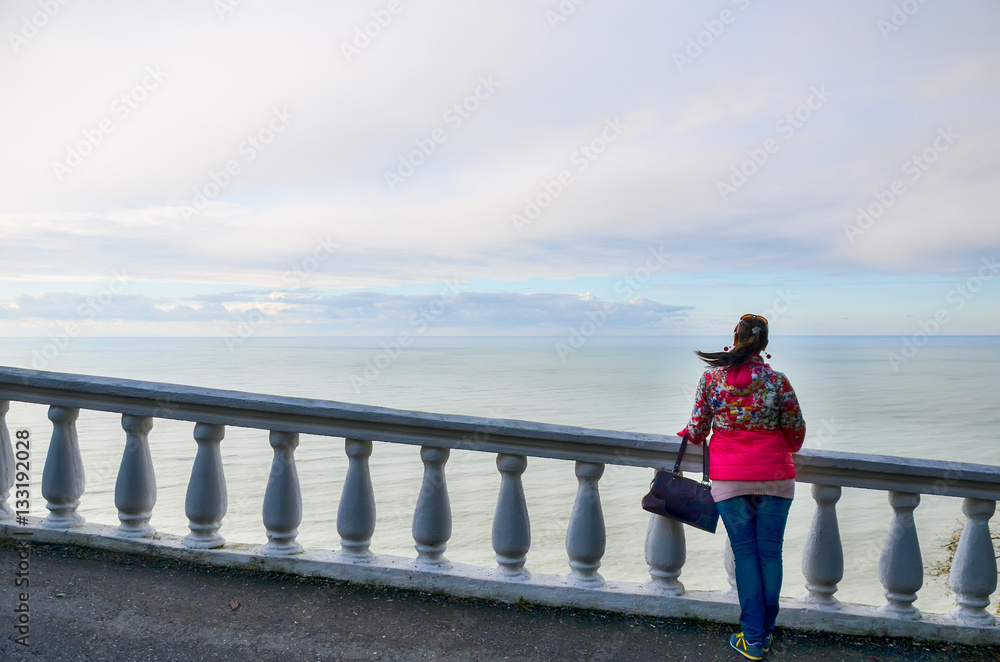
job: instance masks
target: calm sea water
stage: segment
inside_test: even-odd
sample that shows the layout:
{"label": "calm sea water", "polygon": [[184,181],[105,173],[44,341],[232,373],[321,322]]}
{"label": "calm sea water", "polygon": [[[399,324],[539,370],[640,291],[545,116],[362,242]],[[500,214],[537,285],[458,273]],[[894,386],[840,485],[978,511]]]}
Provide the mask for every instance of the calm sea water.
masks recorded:
{"label": "calm sea water", "polygon": [[[221,338],[163,339],[75,339],[57,352],[49,348],[45,369],[372,404],[405,409],[520,419],[640,432],[673,433],[685,425],[701,366],[692,349],[717,347],[725,338],[594,339],[563,361],[551,339],[423,339],[394,356],[382,353],[377,340],[252,338],[230,349]],[[937,337],[895,371],[885,355],[901,346],[898,338],[870,337],[772,338],[772,366],[788,375],[800,398],[809,430],[807,448],[1000,464],[1000,408],[994,382],[1000,368],[1000,337]],[[494,566],[490,535],[499,478],[492,455],[455,450],[447,466],[455,529],[446,555],[455,562]],[[838,508],[845,552],[845,575],[838,598],[875,605],[883,601],[877,562],[892,514],[885,492],[846,488]],[[533,531],[527,567],[538,573],[567,573],[564,539],[577,485],[571,462],[530,459],[524,482]],[[649,470],[608,466],[600,485],[609,538],[601,572],[610,580],[644,581],[648,577],[642,549],[648,518],[638,505],[652,475]],[[231,542],[264,543],[261,509],[271,456],[266,432],[229,427],[222,445],[230,507],[221,532]],[[417,447],[376,444],[371,463],[378,513],[373,551],[415,557],[409,528],[422,473]],[[299,539],[306,547],[337,549],[336,516],[346,465],[342,439],[303,435],[296,455],[305,509]],[[118,415],[83,411],[77,424],[88,482],[80,510],[89,521],[117,524],[112,492],[125,440]],[[191,424],[157,419],[150,438],[159,491],[152,523],[161,531],[185,535],[184,496],[195,451]],[[915,516],[926,567],[943,560],[945,540],[962,524],[961,500],[924,496]],[[711,535],[688,528],[688,560],[680,578],[689,589],[718,589],[727,586],[722,561],[724,534]],[[799,560],[814,505],[807,485],[799,485],[786,533],[784,595],[797,596],[804,592]],[[34,515],[46,514],[39,490],[50,428],[45,407],[13,402],[7,418],[10,429],[30,429],[33,439]],[[0,365],[38,368],[36,352],[46,353],[46,340],[0,340]],[[954,605],[944,580],[928,578],[916,606],[930,612],[947,611]]]}

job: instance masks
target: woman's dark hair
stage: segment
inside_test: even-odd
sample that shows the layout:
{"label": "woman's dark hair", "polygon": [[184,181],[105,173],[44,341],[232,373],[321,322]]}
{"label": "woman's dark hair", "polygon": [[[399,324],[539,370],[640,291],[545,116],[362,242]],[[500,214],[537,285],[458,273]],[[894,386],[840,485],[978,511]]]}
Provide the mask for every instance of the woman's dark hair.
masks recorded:
{"label": "woman's dark hair", "polygon": [[[768,343],[768,325],[766,319],[758,316],[750,316],[740,320],[735,329],[736,337],[736,344],[727,351],[717,352],[709,352],[695,351],[696,355],[713,367],[735,366],[749,361],[753,355],[763,351]],[[758,330],[754,334],[754,329]]]}

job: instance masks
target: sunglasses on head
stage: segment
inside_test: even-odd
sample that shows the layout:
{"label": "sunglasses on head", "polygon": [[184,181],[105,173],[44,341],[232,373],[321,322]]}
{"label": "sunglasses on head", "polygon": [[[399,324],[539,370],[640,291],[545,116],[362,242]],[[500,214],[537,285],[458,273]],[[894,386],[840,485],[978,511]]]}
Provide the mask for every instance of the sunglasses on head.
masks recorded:
{"label": "sunglasses on head", "polygon": [[752,314],[745,314],[740,318],[740,322],[749,318],[756,318],[762,320],[765,324],[769,324],[768,323],[767,319],[760,315]]}

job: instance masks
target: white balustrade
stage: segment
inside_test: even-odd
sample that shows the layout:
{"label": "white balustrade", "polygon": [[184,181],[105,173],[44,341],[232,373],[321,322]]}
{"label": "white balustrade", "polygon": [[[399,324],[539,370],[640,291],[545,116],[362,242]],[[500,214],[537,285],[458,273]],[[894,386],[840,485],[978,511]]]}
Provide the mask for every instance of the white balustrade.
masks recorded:
{"label": "white balustrade", "polygon": [[878,610],[891,617],[909,620],[919,620],[921,615],[918,609],[911,604],[917,599],[917,593],[922,586],[924,577],[923,566],[913,513],[920,500],[920,495],[895,491],[889,491],[889,500],[894,512],[887,538],[881,554],[879,565],[879,577],[884,588],[887,603]]}
{"label": "white balustrade", "polygon": [[15,483],[15,458],[6,421],[6,414],[9,410],[10,402],[6,400],[0,400],[0,521],[14,518],[14,510],[8,502],[11,490]]}
{"label": "white balustrade", "polygon": [[951,584],[958,607],[949,614],[955,622],[978,627],[996,627],[996,620],[987,610],[990,603],[990,597],[997,587],[997,560],[989,528],[989,521],[996,509],[996,501],[965,498],[962,509],[967,518],[953,560],[951,570]]}
{"label": "white balustrade", "polygon": [[839,602],[834,596],[844,573],[844,557],[836,509],[842,491],[840,486],[813,484],[811,491],[817,506],[806,540],[802,560],[802,571],[806,581],[807,595],[801,599],[819,609],[834,610],[841,608]]}
{"label": "white balustrade", "polygon": [[525,568],[526,559],[531,543],[530,520],[521,477],[527,466],[527,458],[519,455],[498,454],[496,460],[497,467],[501,474],[501,481],[492,528],[492,544],[498,565],[498,575],[504,578],[526,580],[531,576]]}
{"label": "white balustrade", "polygon": [[146,416],[122,415],[122,427],[126,433],[126,442],[116,482],[115,493],[115,502],[120,522],[117,535],[127,538],[144,538],[153,536],[156,530],[148,523],[157,497],[157,489],[154,470],[148,443],[148,435],[153,426],[153,418]]}
{"label": "white balustrade", "polygon": [[279,431],[269,431],[269,442],[274,451],[262,509],[262,518],[268,540],[261,550],[265,554],[277,556],[294,554],[302,552],[302,547],[296,540],[302,516],[302,504],[299,480],[294,458],[294,453],[299,444],[299,433]]}
{"label": "white balustrade", "polygon": [[681,596],[686,590],[678,578],[686,559],[686,541],[683,524],[679,521],[657,515],[651,513],[645,541],[645,560],[649,567],[650,581],[647,585],[654,590],[665,595]]}
{"label": "white balustrade", "polygon": [[415,509],[412,527],[412,534],[418,555],[416,561],[421,566],[442,569],[447,569],[451,564],[443,555],[452,534],[452,515],[444,468],[450,454],[449,449],[423,446],[420,450],[420,456],[424,466],[423,478]]}
{"label": "white balustrade", "polygon": [[185,513],[189,520],[190,533],[183,539],[184,546],[195,549],[207,549],[225,546],[225,540],[218,532],[227,510],[227,490],[221,455],[220,444],[225,434],[225,426],[201,423],[196,423],[193,435],[198,447],[187,491],[185,505]]}
{"label": "white balustrade", "polygon": [[606,547],[606,528],[600,498],[598,482],[604,471],[604,464],[578,461],[575,465],[575,472],[578,479],[578,489],[567,532],[566,545],[571,570],[570,579],[577,586],[591,588],[601,587],[605,585],[604,579],[598,572]]}
{"label": "white balustrade", "polygon": [[41,524],[46,528],[59,529],[75,527],[83,523],[85,519],[77,511],[81,497],[85,490],[85,478],[82,458],[79,447],[75,423],[79,414],[79,408],[50,406],[47,416],[53,424],[53,431],[43,471],[42,484],[42,495],[47,501],[46,507],[51,512]]}
{"label": "white balustrade", "polygon": [[368,461],[372,451],[372,441],[347,438],[345,442],[345,450],[349,459],[349,463],[337,516],[337,530],[341,540],[340,558],[356,562],[365,562],[373,560],[374,556],[369,549],[376,522],[376,512],[374,494]]}
{"label": "white balustrade", "polygon": [[[644,550],[650,578],[643,585],[621,582],[608,589],[599,571],[606,548],[606,529],[599,487],[606,462],[646,467],[669,465],[678,446],[672,438],[540,424],[407,412],[360,405],[215,391],[160,383],[152,394],[147,383],[42,373],[0,367],[0,535],[10,531],[18,452],[7,426],[10,400],[47,404],[53,429],[42,477],[42,492],[50,513],[42,523],[47,537],[79,544],[106,537],[130,538],[151,549],[175,550],[177,539],[156,534],[149,521],[158,495],[148,439],[155,417],[197,422],[193,430],[197,446],[185,503],[190,530],[182,545],[203,550],[226,545],[219,531],[227,510],[227,490],[220,450],[226,424],[269,431],[273,456],[261,513],[268,543],[238,554],[285,556],[275,567],[296,569],[302,547],[296,539],[302,519],[302,496],[295,461],[300,432],[344,439],[348,465],[337,515],[340,551],[325,560],[310,554],[302,567],[314,574],[316,563],[350,564],[337,571],[346,576],[410,588],[450,591],[460,584],[463,592],[499,599],[538,598],[544,603],[604,608],[611,604],[646,614],[651,605],[668,605],[671,614],[732,618],[734,605],[719,605],[720,593],[686,592],[680,578],[686,559],[686,529],[679,521],[653,515],[649,518]],[[989,604],[998,582],[996,551],[989,527],[1000,491],[1000,469],[987,466],[806,450],[797,455],[798,481],[809,483],[816,506],[803,552],[802,568],[807,594],[783,611],[783,619],[800,619],[808,628],[824,622],[837,631],[891,632],[893,628],[959,641],[1000,642],[1000,628]],[[491,534],[497,567],[489,572],[451,563],[444,557],[454,527],[445,469],[454,446],[495,454],[500,483]],[[887,601],[879,608],[841,604],[835,597],[844,575],[845,556],[836,511],[844,487],[886,490],[893,514],[877,570]],[[524,567],[531,544],[530,518],[522,480],[530,456],[574,461],[578,484],[565,542],[570,571],[566,577],[534,576]],[[411,524],[417,559],[374,555],[370,548],[376,524],[376,505],[369,464],[373,441],[419,445],[424,473]],[[73,531],[83,520],[77,510],[86,485],[75,423],[81,407],[121,413],[126,441],[113,496],[121,525],[113,532],[95,525]],[[951,583],[958,606],[949,614],[924,617],[913,605],[925,579],[914,516],[922,492],[964,499],[961,507],[967,518],[952,562]],[[721,522],[728,587],[721,598],[736,602],[735,558]],[[490,431],[468,442],[470,429]],[[573,588],[594,589],[592,601]],[[839,610],[835,617],[818,615],[814,610]]]}

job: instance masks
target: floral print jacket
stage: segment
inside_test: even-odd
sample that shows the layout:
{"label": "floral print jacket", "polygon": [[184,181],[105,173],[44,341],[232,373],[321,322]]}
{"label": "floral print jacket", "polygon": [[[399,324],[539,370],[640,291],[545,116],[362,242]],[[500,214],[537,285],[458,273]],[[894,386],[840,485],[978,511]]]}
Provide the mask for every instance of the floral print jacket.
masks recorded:
{"label": "floral print jacket", "polygon": [[711,476],[721,480],[752,480],[773,479],[780,472],[784,478],[795,476],[790,453],[800,450],[805,437],[805,423],[795,392],[785,375],[771,369],[758,354],[747,363],[733,367],[712,368],[705,371],[699,382],[693,411],[687,429],[691,443],[700,444],[714,431],[710,446]]}

